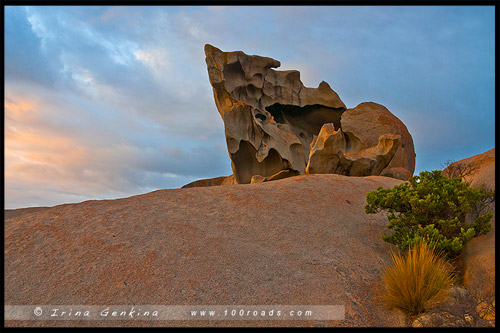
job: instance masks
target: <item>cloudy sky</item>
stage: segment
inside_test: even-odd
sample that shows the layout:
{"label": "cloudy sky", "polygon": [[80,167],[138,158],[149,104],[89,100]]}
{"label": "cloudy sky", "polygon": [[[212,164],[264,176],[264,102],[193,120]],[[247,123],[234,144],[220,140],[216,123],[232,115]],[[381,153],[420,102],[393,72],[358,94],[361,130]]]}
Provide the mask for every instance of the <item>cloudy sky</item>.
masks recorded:
{"label": "cloudy sky", "polygon": [[90,7],[6,6],[5,11],[5,208],[53,205],[94,199],[119,198],[165,188],[177,188],[193,180],[231,174],[222,121],[215,106],[204,59],[203,45],[209,43],[225,51],[241,50],[248,54],[268,56],[281,61],[282,69],[299,69],[305,86],[316,87],[323,80],[327,81],[350,109],[365,101],[373,101],[384,105],[405,123],[413,137],[417,158],[416,171],[439,169],[447,159],[459,160],[494,148],[494,7],[259,7]]}

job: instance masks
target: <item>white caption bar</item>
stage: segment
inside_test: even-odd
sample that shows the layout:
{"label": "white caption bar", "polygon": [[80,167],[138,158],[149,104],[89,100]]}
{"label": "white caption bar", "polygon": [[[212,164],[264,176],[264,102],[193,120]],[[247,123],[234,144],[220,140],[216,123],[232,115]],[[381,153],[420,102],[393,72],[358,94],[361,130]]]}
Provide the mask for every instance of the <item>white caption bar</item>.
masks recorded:
{"label": "white caption bar", "polygon": [[341,305],[185,305],[179,306],[169,305],[53,305],[5,305],[5,320],[345,320],[345,307]]}

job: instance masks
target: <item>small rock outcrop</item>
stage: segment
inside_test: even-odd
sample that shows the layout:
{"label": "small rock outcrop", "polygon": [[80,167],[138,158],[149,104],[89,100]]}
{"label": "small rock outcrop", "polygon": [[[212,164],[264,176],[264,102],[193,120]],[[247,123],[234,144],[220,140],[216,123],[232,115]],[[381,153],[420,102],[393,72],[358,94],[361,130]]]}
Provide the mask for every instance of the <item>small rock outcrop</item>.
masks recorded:
{"label": "small rock outcrop", "polygon": [[203,179],[197,180],[182,186],[181,188],[201,187],[216,186],[232,185],[237,184],[234,175],[229,175],[231,176],[224,176],[212,178]]}
{"label": "small rock outcrop", "polygon": [[222,176],[220,177],[206,179],[202,179],[194,181],[183,186],[181,188],[199,187],[216,186],[221,186],[226,177]]}
{"label": "small rock outcrop", "polygon": [[256,175],[252,176],[251,183],[258,183],[276,180],[282,179],[286,178],[300,175],[301,174],[297,171],[293,170],[283,170],[271,176],[265,177],[258,175]]}
{"label": "small rock outcrop", "polygon": [[[415,156],[412,138],[404,124],[384,107],[374,103],[363,103],[352,109],[348,109],[334,90],[323,80],[316,89],[305,87],[300,79],[300,72],[295,70],[280,71],[273,69],[281,66],[280,62],[271,58],[246,54],[241,51],[225,52],[207,43],[205,50],[207,67],[216,105],[225,125],[225,134],[235,182],[240,184],[250,183],[260,177],[279,180],[278,174],[334,173],[355,176],[382,175],[407,180],[414,172]],[[291,172],[282,173],[284,169]]]}

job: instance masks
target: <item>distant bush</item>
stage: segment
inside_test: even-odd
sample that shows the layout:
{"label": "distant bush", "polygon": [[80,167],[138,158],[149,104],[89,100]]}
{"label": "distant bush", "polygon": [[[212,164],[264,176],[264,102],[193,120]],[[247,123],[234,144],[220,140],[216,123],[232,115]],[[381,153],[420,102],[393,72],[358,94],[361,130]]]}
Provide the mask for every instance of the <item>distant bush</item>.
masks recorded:
{"label": "distant bush", "polygon": [[384,189],[380,187],[375,191],[367,193],[367,204],[365,208],[366,213],[375,213],[387,210],[389,222],[387,226],[393,233],[382,235],[383,240],[395,244],[400,250],[405,250],[420,240],[426,240],[435,243],[438,251],[443,251],[448,260],[459,254],[465,244],[474,237],[489,232],[491,228],[490,221],[493,215],[491,211],[484,212],[494,197],[494,191],[484,188],[474,188],[460,178],[451,179],[443,176],[439,170],[421,172],[419,176],[413,176],[406,182],[398,185],[391,189]]}
{"label": "distant bush", "polygon": [[449,160],[442,164],[441,165],[443,169],[442,174],[449,178],[461,178],[463,179],[474,175],[479,169],[480,165],[473,163],[461,163],[454,160]]}
{"label": "distant bush", "polygon": [[445,300],[448,296],[448,290],[453,284],[455,277],[451,269],[451,265],[445,262],[435,251],[435,245],[430,245],[424,241],[419,241],[410,246],[409,250],[404,254],[392,252],[393,265],[384,269],[383,274],[383,290],[382,299],[389,308],[397,309],[410,316],[415,316],[440,302]]}

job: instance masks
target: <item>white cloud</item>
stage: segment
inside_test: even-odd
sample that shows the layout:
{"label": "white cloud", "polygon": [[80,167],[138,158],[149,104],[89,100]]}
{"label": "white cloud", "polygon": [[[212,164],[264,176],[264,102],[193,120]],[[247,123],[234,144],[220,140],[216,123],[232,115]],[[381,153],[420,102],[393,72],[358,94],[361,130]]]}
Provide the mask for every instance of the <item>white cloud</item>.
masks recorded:
{"label": "white cloud", "polygon": [[168,61],[167,62],[168,56],[166,50],[158,49],[153,49],[151,50],[139,50],[134,53],[134,56],[140,61],[151,68],[153,71],[158,70],[163,70],[167,67]]}

